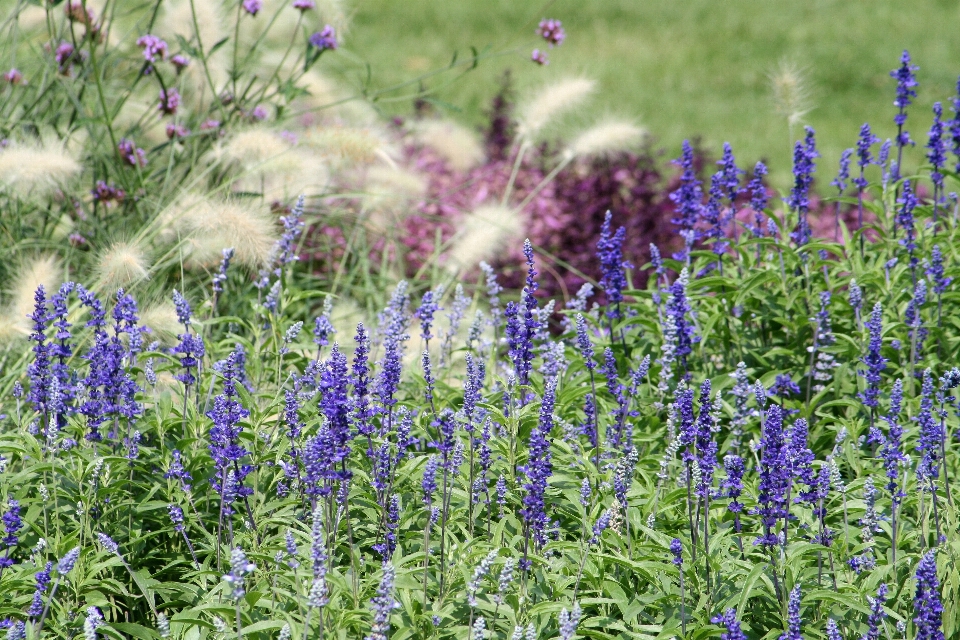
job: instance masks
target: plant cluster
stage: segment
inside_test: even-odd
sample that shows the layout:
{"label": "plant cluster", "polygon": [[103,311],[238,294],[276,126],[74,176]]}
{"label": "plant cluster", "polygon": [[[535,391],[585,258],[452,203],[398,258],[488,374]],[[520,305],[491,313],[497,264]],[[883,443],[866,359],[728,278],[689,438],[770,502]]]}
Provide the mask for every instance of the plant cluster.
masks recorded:
{"label": "plant cluster", "polygon": [[[503,290],[496,268],[480,262],[480,281],[416,292],[402,280],[378,315],[347,329],[335,322],[336,296],[310,286],[297,259],[305,226],[303,197],[285,212],[250,280],[236,272],[250,248],[241,236],[220,236],[207,281],[172,293],[173,337],[167,344],[148,326],[135,295],[96,281],[33,289],[26,350],[7,349],[0,364],[1,621],[10,639],[50,637],[183,639],[338,637],[388,638],[695,637],[955,638],[960,633],[956,433],[960,414],[956,296],[951,289],[960,223],[946,188],[960,177],[946,162],[950,150],[960,159],[960,97],[949,122],[938,104],[927,142],[929,165],[910,173],[901,166],[916,72],[906,52],[897,71],[896,140],[881,145],[865,125],[855,151],[859,172],[842,163],[836,201],[865,221],[852,232],[840,221],[832,238],[812,234],[810,192],[818,154],[812,128],[795,145],[793,186],[778,209],[762,181],[762,164],[746,179],[728,147],[705,189],[685,144],[672,201],[680,243],[668,252],[651,245],[647,264],[630,252],[630,230],[605,214],[592,252],[599,277],[562,305],[541,300],[542,265],[529,239],[522,244],[524,278],[517,296]],[[513,167],[522,167],[545,113],[529,106],[520,119]],[[75,20],[96,43],[98,22],[84,11]],[[147,66],[164,58],[159,43],[144,41]],[[594,133],[571,144],[570,161],[598,140]],[[260,2],[246,0],[238,11],[249,20],[263,10]],[[133,144],[120,159],[138,167],[141,149]],[[635,270],[649,271],[646,289],[630,285]],[[509,176],[504,191],[509,201],[518,177]],[[553,181],[547,172],[527,197]],[[81,54],[60,64],[86,65]],[[568,97],[588,87],[565,85]]]}

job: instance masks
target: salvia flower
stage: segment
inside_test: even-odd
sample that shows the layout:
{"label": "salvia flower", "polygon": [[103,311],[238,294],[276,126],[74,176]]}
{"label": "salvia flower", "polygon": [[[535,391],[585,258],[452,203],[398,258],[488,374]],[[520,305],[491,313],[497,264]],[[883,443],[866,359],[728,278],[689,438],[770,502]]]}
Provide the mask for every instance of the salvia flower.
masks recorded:
{"label": "salvia flower", "polygon": [[882,339],[882,306],[878,301],[874,306],[869,318],[865,324],[869,335],[867,347],[867,352],[861,359],[864,368],[858,370],[859,374],[866,379],[866,390],[857,394],[865,406],[874,410],[878,405],[878,400],[880,393],[881,373],[886,367],[887,359],[881,355]]}
{"label": "salvia flower", "polygon": [[933,489],[939,474],[939,467],[941,460],[941,444],[943,437],[943,433],[940,422],[933,415],[934,398],[933,377],[930,369],[926,369],[923,374],[920,407],[916,419],[919,429],[919,440],[916,448],[922,457],[917,466],[917,474],[918,480],[928,483],[928,488]]}
{"label": "salvia flower", "polygon": [[943,187],[943,175],[941,171],[946,162],[946,142],[944,138],[944,126],[942,120],[942,106],[940,102],[935,102],[933,106],[934,119],[929,134],[928,142],[926,146],[928,150],[927,159],[932,166],[930,176],[935,188],[935,198],[938,198]]}
{"label": "salvia flower", "polygon": [[831,182],[831,186],[836,186],[841,195],[847,189],[847,181],[850,177],[849,172],[850,159],[853,152],[852,148],[843,151],[840,158],[838,176]]}
{"label": "salvia flower", "polygon": [[97,533],[96,537],[100,545],[109,553],[119,555],[119,545],[114,540],[104,533]]}
{"label": "salvia flower", "polygon": [[395,609],[400,608],[400,604],[393,595],[395,576],[395,568],[387,562],[383,567],[383,574],[375,596],[371,600],[371,607],[373,614],[373,622],[370,634],[363,640],[387,640],[390,627],[390,616]]}
{"label": "salvia flower", "polygon": [[750,207],[754,212],[754,224],[747,227],[755,237],[764,237],[764,212],[768,203],[767,187],[764,183],[764,178],[768,172],[766,165],[762,161],[758,161],[754,168],[753,176],[747,186],[747,191],[750,195]]}
{"label": "salvia flower", "polygon": [[541,405],[539,424],[532,430],[529,442],[529,457],[527,463],[519,469],[526,475],[525,493],[521,515],[528,530],[538,548],[546,544],[546,530],[549,520],[546,510],[545,495],[549,479],[553,472],[550,448],[550,434],[553,424],[553,413],[557,382],[555,378],[547,382]]}
{"label": "salvia flower", "polygon": [[936,550],[931,549],[926,552],[917,567],[915,576],[916,580],[916,589],[914,601],[914,621],[917,631],[916,636],[917,640],[943,640],[942,622],[943,606],[939,589],[939,582],[937,575]]}
{"label": "salvia flower", "polygon": [[803,142],[797,141],[794,150],[794,185],[789,196],[786,200],[787,206],[798,213],[798,221],[796,229],[791,233],[791,237],[798,246],[803,246],[810,240],[812,233],[807,219],[810,205],[809,194],[813,181],[813,174],[815,170],[815,159],[819,156],[815,144],[814,130],[806,126],[806,136]]}
{"label": "salvia flower", "polygon": [[[890,76],[897,81],[896,92],[894,104],[898,109],[898,113],[894,116],[894,122],[898,128],[897,143],[898,151],[902,151],[902,147],[913,144],[908,132],[902,129],[907,120],[906,109],[917,95],[915,88],[919,85],[915,77],[916,66],[912,66],[909,52],[904,50],[901,57],[901,63],[898,68],[890,72]],[[897,165],[900,161],[898,156]]]}
{"label": "salvia flower", "polygon": [[87,613],[84,622],[84,636],[85,640],[96,640],[97,636],[96,629],[104,623],[104,619],[98,608],[94,606],[87,607]]}
{"label": "salvia flower", "polygon": [[763,535],[754,543],[769,547],[776,546],[780,541],[776,528],[779,522],[785,518],[788,512],[787,496],[791,481],[788,457],[788,446],[784,437],[783,422],[783,412],[778,405],[772,404],[767,411],[763,426],[763,435],[761,440],[760,477],[758,496],[758,505],[753,512],[760,515],[763,528]]}
{"label": "salvia flower", "polygon": [[57,571],[62,576],[68,574],[74,567],[80,555],[80,547],[75,547],[65,554],[59,561],[57,565]]}
{"label": "salvia flower", "polygon": [[780,636],[779,640],[803,640],[803,636],[801,630],[802,623],[800,606],[801,602],[801,586],[798,584],[791,590],[788,601],[788,611],[787,628],[784,633]]}
{"label": "salvia flower", "polygon": [[230,572],[224,575],[223,580],[230,586],[230,597],[237,601],[245,596],[245,577],[256,569],[256,565],[249,561],[244,551],[240,547],[236,547],[231,551],[230,560]]}
{"label": "salvia flower", "polygon": [[943,254],[939,245],[934,245],[931,251],[931,256],[929,265],[925,273],[930,277],[934,293],[939,296],[943,294],[952,281],[952,277],[945,277],[944,270]]}
{"label": "salvia flower", "polygon": [[883,604],[886,600],[888,589],[886,584],[881,584],[876,593],[876,597],[867,596],[868,603],[870,607],[870,612],[867,622],[867,633],[863,636],[863,640],[879,640],[882,633],[882,624],[886,615],[883,609]]}
{"label": "salvia flower", "polygon": [[670,545],[670,551],[673,555],[672,562],[676,567],[681,567],[683,563],[683,549],[682,542],[677,538],[672,538]]}
{"label": "salvia flower", "polygon": [[607,298],[607,316],[612,319],[617,319],[621,318],[620,304],[623,300],[623,291],[627,285],[625,269],[633,267],[630,263],[623,260],[622,246],[626,236],[626,227],[619,227],[615,233],[611,234],[611,214],[608,210],[603,223],[600,238],[597,244],[597,253],[602,274],[600,284]]}
{"label": "salvia flower", "polygon": [[212,280],[213,290],[217,295],[224,291],[224,285],[227,279],[227,272],[231,261],[235,254],[235,248],[226,248],[222,250],[222,256],[218,271]]}
{"label": "salvia flower", "polygon": [[[670,221],[677,226],[678,230],[693,231],[700,216],[700,211],[703,197],[701,183],[697,176],[694,161],[694,149],[686,139],[683,143],[681,157],[673,162],[681,167],[682,171],[678,188],[670,194],[670,199],[676,204],[676,217]],[[678,259],[683,259],[686,255],[682,254]]]}
{"label": "salvia flower", "polygon": [[729,608],[721,615],[717,615],[711,619],[712,624],[723,625],[727,630],[720,635],[721,640],[747,640],[747,637],[743,631],[737,617],[737,613],[735,609]]}
{"label": "salvia flower", "polygon": [[582,612],[579,603],[574,602],[572,609],[568,614],[567,608],[562,609],[559,615],[559,632],[560,640],[572,640],[576,632]]}
{"label": "salvia flower", "polygon": [[38,618],[42,614],[44,606],[43,595],[52,579],[51,574],[53,567],[53,562],[47,562],[45,568],[35,574],[35,590],[32,602],[26,613],[32,618]]}

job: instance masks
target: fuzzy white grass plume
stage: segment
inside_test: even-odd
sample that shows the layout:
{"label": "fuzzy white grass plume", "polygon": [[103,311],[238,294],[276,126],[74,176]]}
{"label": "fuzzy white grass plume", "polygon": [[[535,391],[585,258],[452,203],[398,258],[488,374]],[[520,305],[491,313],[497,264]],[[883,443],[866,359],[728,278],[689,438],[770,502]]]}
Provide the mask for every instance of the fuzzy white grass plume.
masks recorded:
{"label": "fuzzy white grass plume", "polygon": [[811,110],[810,95],[805,70],[793,63],[786,61],[781,61],[775,71],[769,74],[770,81],[776,112],[787,120],[789,126],[793,127],[801,123],[805,115]]}
{"label": "fuzzy white grass plume", "polygon": [[348,167],[353,166],[367,165],[379,160],[391,165],[395,164],[394,158],[399,155],[386,134],[377,127],[323,126],[312,127],[305,133],[304,142],[321,153],[331,165]]}
{"label": "fuzzy white grass plume", "polygon": [[[232,35],[231,24],[232,18],[227,18],[222,0],[174,0],[162,2],[163,11],[156,23],[156,33],[174,47],[177,34],[196,46],[201,43],[206,56],[206,70],[200,60],[194,58],[184,70],[185,86],[181,91],[184,103],[202,109],[210,104],[214,95],[207,77],[208,71],[215,87],[222,88],[229,76],[229,67],[231,63],[231,46],[222,46],[211,55],[210,49],[222,39]],[[196,24],[194,20],[194,11],[196,15]]]}
{"label": "fuzzy white grass plume", "polygon": [[261,267],[267,260],[277,237],[277,228],[273,218],[264,205],[246,200],[217,200],[193,197],[184,197],[161,216],[160,222],[166,235],[171,233],[183,240],[185,264],[190,267],[215,267],[222,258],[222,249],[231,247],[235,249],[234,262],[255,269]]}
{"label": "fuzzy white grass plume", "polygon": [[418,124],[414,130],[414,135],[417,142],[435,151],[454,169],[458,171],[466,171],[483,162],[485,155],[477,136],[469,129],[457,123],[446,120],[430,120]]}
{"label": "fuzzy white grass plume", "polygon": [[261,192],[266,200],[283,199],[303,193],[311,194],[321,192],[329,183],[329,171],[326,163],[319,153],[305,144],[300,144],[292,134],[285,137],[279,133],[265,128],[252,128],[232,136],[214,152],[213,157],[220,162],[241,168],[244,172],[237,177],[236,188],[241,191]]}
{"label": "fuzzy white grass plume", "polygon": [[294,146],[292,142],[281,137],[278,133],[266,128],[257,127],[245,130],[229,137],[214,153],[214,157],[222,162],[237,163],[246,170],[265,168],[265,164],[291,150]]}
{"label": "fuzzy white grass plume", "polygon": [[461,222],[461,227],[447,253],[447,265],[451,270],[472,269],[480,262],[493,260],[510,246],[515,241],[522,236],[524,228],[523,221],[518,212],[509,208],[498,206],[482,206],[465,216]]}
{"label": "fuzzy white grass plume", "polygon": [[140,325],[150,329],[150,333],[146,341],[158,340],[165,344],[173,344],[177,339],[177,335],[182,332],[182,326],[179,322],[173,302],[166,299],[156,304],[151,305],[142,310],[140,314]]}
{"label": "fuzzy white grass plume", "polygon": [[45,146],[13,143],[0,151],[0,182],[5,190],[21,197],[31,196],[44,197],[74,177],[81,171],[81,167],[74,157],[61,146]]}
{"label": "fuzzy white grass plume", "polygon": [[631,122],[619,120],[611,120],[599,123],[578,135],[569,146],[568,153],[577,157],[600,156],[628,150],[634,147],[641,141],[644,134],[644,130]]}
{"label": "fuzzy white grass plume", "polygon": [[594,92],[596,84],[593,80],[582,78],[569,78],[547,86],[527,102],[521,105],[519,111],[519,134],[523,137],[528,139],[533,138],[549,124],[561,115],[578,107]]}
{"label": "fuzzy white grass plume", "polygon": [[24,337],[30,332],[30,324],[27,316],[33,312],[35,292],[40,285],[44,286],[48,298],[54,294],[62,280],[63,275],[62,268],[54,256],[43,255],[24,262],[11,282],[14,286],[8,293],[10,297],[10,302],[7,308],[0,312],[0,341],[7,341],[20,337]]}
{"label": "fuzzy white grass plume", "polygon": [[104,290],[110,291],[120,287],[126,288],[149,277],[150,264],[146,254],[140,246],[131,242],[116,242],[100,255],[97,266],[98,282]]}

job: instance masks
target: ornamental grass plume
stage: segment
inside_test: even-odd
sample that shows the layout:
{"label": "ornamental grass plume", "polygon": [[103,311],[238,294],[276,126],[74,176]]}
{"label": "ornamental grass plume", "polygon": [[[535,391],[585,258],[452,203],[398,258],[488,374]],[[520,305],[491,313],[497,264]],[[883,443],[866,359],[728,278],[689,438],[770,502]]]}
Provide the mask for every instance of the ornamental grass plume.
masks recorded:
{"label": "ornamental grass plume", "polygon": [[25,260],[15,272],[17,274],[9,281],[15,284],[14,288],[6,292],[10,296],[8,305],[0,313],[0,342],[7,342],[26,337],[30,330],[30,324],[28,317],[33,310],[35,292],[42,285],[47,292],[55,292],[63,277],[62,267],[54,255],[39,255],[33,258]]}
{"label": "ornamental grass plume", "polygon": [[100,255],[96,267],[98,288],[107,291],[114,290],[118,288],[128,288],[143,280],[148,279],[151,266],[145,251],[137,242],[129,242],[121,241],[115,243]]}
{"label": "ornamental grass plume", "polygon": [[637,146],[642,140],[645,134],[645,130],[633,123],[625,120],[608,120],[597,124],[579,134],[568,146],[566,153],[576,157],[599,156],[611,155],[620,152],[627,151]]}
{"label": "ornamental grass plume", "polygon": [[449,249],[446,253],[448,270],[470,270],[480,263],[492,261],[502,257],[523,234],[523,219],[515,210],[495,205],[482,206],[467,214],[459,221],[457,230]]}
{"label": "ornamental grass plume", "polygon": [[804,116],[812,110],[811,93],[808,84],[807,73],[805,69],[783,59],[779,64],[777,69],[769,74],[769,80],[776,112],[785,118],[791,132],[794,127],[802,123]]}
{"label": "ornamental grass plume", "polygon": [[148,341],[156,340],[163,344],[170,345],[176,342],[182,328],[178,319],[176,310],[171,300],[165,299],[145,308],[140,314],[140,323],[148,332]]}
{"label": "ornamental grass plume", "polygon": [[186,195],[165,211],[158,220],[162,232],[171,235],[174,240],[182,238],[185,257],[185,266],[216,268],[222,258],[223,249],[232,247],[234,251],[234,262],[253,269],[258,269],[267,263],[278,236],[275,222],[263,205],[258,205],[248,200],[203,198]]}
{"label": "ornamental grass plume", "polygon": [[518,109],[518,135],[525,140],[531,140],[535,138],[542,132],[544,128],[566,112],[576,109],[595,91],[596,83],[592,80],[584,78],[568,78],[547,86],[542,89],[527,102],[520,105]]}
{"label": "ornamental grass plume", "polygon": [[415,123],[413,127],[413,137],[417,144],[430,148],[446,161],[454,171],[465,172],[485,162],[486,154],[477,136],[469,129],[451,120],[438,120],[434,119]]}
{"label": "ornamental grass plume", "polygon": [[32,196],[39,198],[47,197],[80,173],[81,167],[75,158],[62,146],[20,143],[12,143],[0,150],[0,184],[7,191],[17,197],[24,198]]}

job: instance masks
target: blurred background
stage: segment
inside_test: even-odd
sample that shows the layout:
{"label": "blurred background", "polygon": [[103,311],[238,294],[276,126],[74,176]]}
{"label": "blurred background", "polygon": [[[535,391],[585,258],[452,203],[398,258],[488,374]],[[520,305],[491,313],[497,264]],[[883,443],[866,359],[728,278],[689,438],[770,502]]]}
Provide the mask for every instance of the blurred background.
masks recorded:
{"label": "blurred background", "polygon": [[[606,113],[638,120],[670,158],[677,157],[682,139],[701,136],[706,151],[718,156],[721,143],[729,140],[742,167],[762,158],[769,161],[774,187],[782,188],[790,177],[791,139],[802,135],[802,124],[815,127],[822,156],[818,173],[821,182],[835,173],[840,152],[854,144],[861,124],[869,121],[881,139],[894,136],[893,80],[888,76],[906,48],[919,68],[919,95],[906,126],[918,144],[912,162],[920,163],[934,100],[944,101],[946,115],[960,69],[960,4],[954,0],[813,0],[802,2],[759,0],[627,0],[528,2],[509,0],[357,0],[349,5],[350,27],[343,55],[331,60],[331,70],[355,87],[365,86],[368,64],[374,90],[414,78],[449,63],[454,52],[469,57],[471,48],[509,53],[484,60],[475,70],[456,80],[451,72],[424,79],[423,86],[434,91],[432,103],[443,114],[467,124],[480,125],[503,72],[511,69],[519,95],[558,78],[579,73],[600,83],[591,107],[559,123],[557,135]],[[560,18],[568,35],[562,46],[547,51],[550,65],[541,68],[530,61],[531,50],[544,44],[533,32],[542,17]],[[386,115],[409,114],[414,86],[390,93],[377,103]]]}

